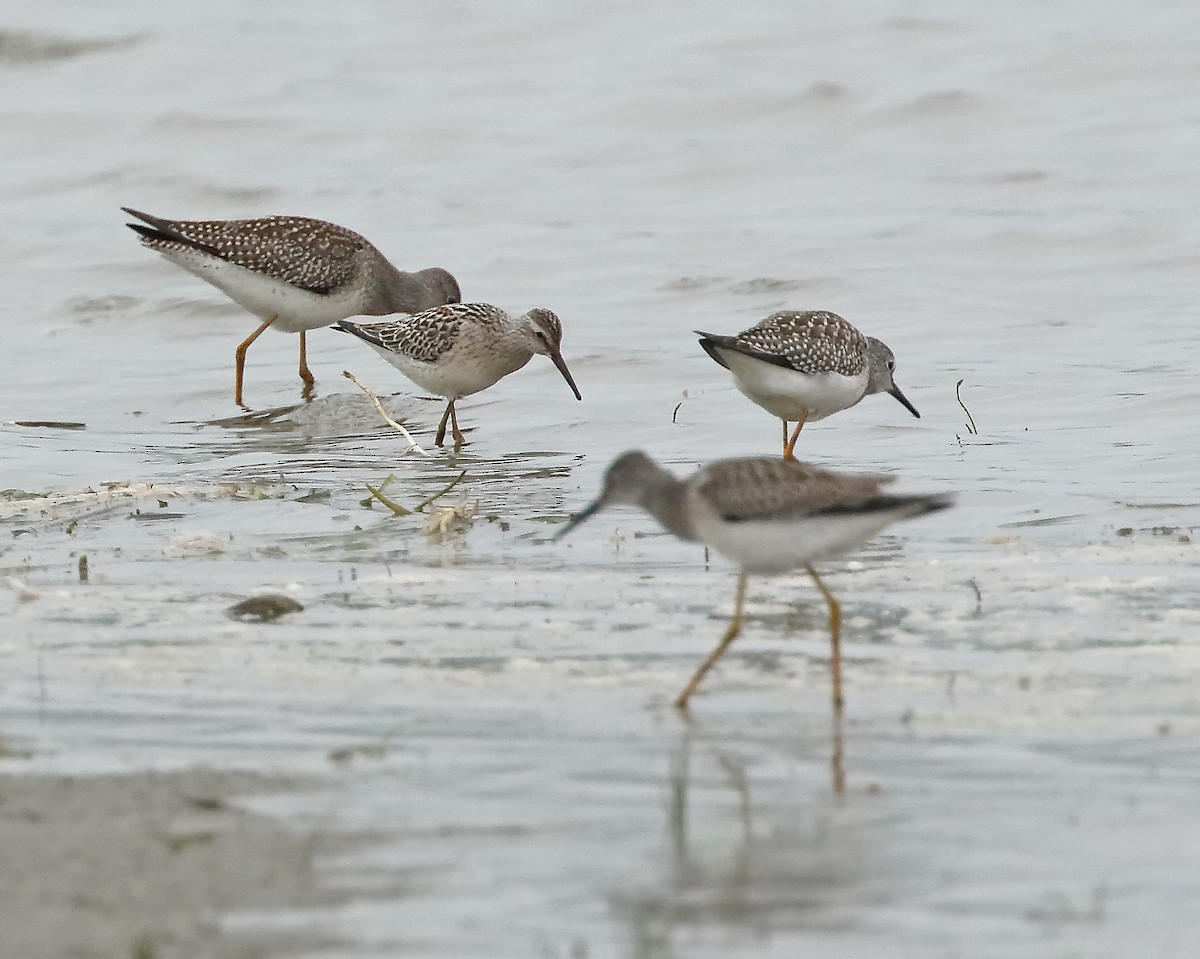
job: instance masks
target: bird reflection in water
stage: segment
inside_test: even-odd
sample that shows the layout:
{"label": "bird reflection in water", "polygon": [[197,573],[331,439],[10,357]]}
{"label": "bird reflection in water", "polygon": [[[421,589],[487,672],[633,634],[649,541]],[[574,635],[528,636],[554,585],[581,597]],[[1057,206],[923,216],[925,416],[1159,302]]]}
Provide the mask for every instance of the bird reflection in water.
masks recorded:
{"label": "bird reflection in water", "polygon": [[[832,733],[831,784],[812,793],[796,786],[813,781],[793,774],[797,753],[754,738],[740,737],[738,741],[710,732],[693,720],[687,721],[670,759],[665,824],[667,858],[662,869],[653,871],[650,885],[617,893],[614,904],[628,920],[633,947],[629,954],[641,957],[672,955],[685,934],[691,942],[700,932],[733,937],[740,931],[758,940],[777,932],[799,931],[825,921],[826,910],[837,909],[852,889],[867,879],[866,856],[855,836],[853,816],[843,816],[845,783],[841,717],[835,712]],[[827,750],[811,742],[802,752],[811,756]]]}

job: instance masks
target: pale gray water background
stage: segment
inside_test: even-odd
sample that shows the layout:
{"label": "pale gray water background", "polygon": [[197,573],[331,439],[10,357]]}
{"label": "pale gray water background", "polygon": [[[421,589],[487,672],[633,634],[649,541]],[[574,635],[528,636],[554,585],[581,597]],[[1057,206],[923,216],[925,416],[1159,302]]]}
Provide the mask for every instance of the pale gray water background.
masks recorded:
{"label": "pale gray water background", "polygon": [[[0,489],[74,494],[106,482],[159,483],[149,494],[0,504],[0,574],[15,578],[0,641],[0,736],[36,752],[29,769],[200,764],[334,771],[329,794],[277,803],[300,827],[395,830],[394,842],[323,870],[411,876],[411,895],[313,916],[232,916],[231,922],[319,925],[362,943],[355,956],[1191,956],[1200,930],[1200,574],[1196,563],[1198,419],[1200,8],[1184,3],[563,4],[10,3],[0,23],[0,258],[4,264],[0,420],[81,420],[84,431],[0,427]],[[961,491],[959,509],[898,528],[828,576],[847,607],[846,797],[832,797],[824,609],[803,577],[753,581],[749,627],[684,724],[667,704],[724,627],[734,574],[631,514],[609,514],[553,545],[554,524],[592,497],[613,454],[642,446],[683,471],[713,456],[775,452],[779,431],[696,346],[690,330],[734,331],[782,307],[835,309],[892,346],[918,422],[885,395],[804,432],[801,456],[846,468],[897,470],[906,489]],[[295,213],[326,217],[364,232],[401,267],[450,267],[471,299],[558,311],[582,404],[543,359],[461,407],[474,444],[461,456],[411,457],[339,371],[351,368],[428,442],[440,411],[361,345],[328,331],[309,337],[318,400],[267,422],[232,423],[232,350],[254,324],[216,291],[138,248],[118,205],[183,217]],[[366,485],[396,472],[391,492],[411,504],[465,470],[481,518],[447,543],[360,504]],[[295,337],[265,335],[249,353],[246,399],[262,409],[298,403]],[[306,611],[268,626],[231,623],[224,608],[257,591],[290,592]],[[981,434],[968,437],[953,389],[959,378]],[[370,746],[343,768],[328,753]],[[77,554],[89,556],[90,583],[77,584]]]}

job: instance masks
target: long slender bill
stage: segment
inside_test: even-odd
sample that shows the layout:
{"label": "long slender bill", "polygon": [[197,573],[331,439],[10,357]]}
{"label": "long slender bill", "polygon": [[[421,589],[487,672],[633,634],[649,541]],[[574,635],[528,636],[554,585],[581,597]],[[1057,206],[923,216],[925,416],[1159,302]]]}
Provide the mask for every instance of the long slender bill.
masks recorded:
{"label": "long slender bill", "polygon": [[920,418],[920,414],[910,401],[906,397],[897,385],[893,384],[892,389],[888,390],[888,393],[898,400],[915,418]]}
{"label": "long slender bill", "polygon": [[575,515],[554,537],[556,541],[562,538],[578,526],[598,512],[604,504],[602,499],[597,499],[583,510]]}
{"label": "long slender bill", "polygon": [[581,400],[582,397],[564,360],[560,352],[550,353],[550,358],[562,375],[572,390],[577,400]]}

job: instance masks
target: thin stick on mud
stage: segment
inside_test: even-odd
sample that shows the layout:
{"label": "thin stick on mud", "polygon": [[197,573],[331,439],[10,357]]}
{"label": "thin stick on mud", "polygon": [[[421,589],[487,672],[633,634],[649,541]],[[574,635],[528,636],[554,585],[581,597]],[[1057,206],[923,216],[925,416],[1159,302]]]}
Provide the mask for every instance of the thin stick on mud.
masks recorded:
{"label": "thin stick on mud", "polygon": [[436,493],[422,501],[418,505],[413,508],[413,512],[418,512],[422,510],[433,502],[447,493],[457,485],[466,475],[466,470],[463,470],[460,474],[447,485]]}
{"label": "thin stick on mud", "polygon": [[366,486],[372,498],[378,501],[390,510],[397,516],[406,516],[411,515],[414,511],[409,509],[385,496],[382,491],[383,487],[386,485],[386,481],[378,487],[372,487],[369,483]]}
{"label": "thin stick on mud", "polygon": [[359,505],[365,508],[371,508],[372,501],[385,490],[394,479],[394,474],[389,474],[376,488],[372,489],[368,486],[370,493],[367,498],[359,501]]}
{"label": "thin stick on mud", "polygon": [[404,452],[416,451],[425,456],[430,456],[429,452],[420,446],[406,429],[387,414],[377,396],[348,371],[343,371],[342,375],[353,383],[370,398],[378,412],[385,422],[401,433],[408,441],[410,445]]}
{"label": "thin stick on mud", "polygon": [[978,435],[978,431],[972,416],[961,397],[961,387],[965,381],[964,379],[959,379],[956,384],[956,397],[960,406],[964,411],[968,420],[967,424],[969,433],[973,435]]}
{"label": "thin stick on mud", "polygon": [[373,498],[389,509],[395,516],[407,516],[420,511],[453,489],[466,475],[465,469],[449,483],[437,492],[423,500],[414,507],[410,509],[384,495],[383,491],[394,477],[390,475],[375,488],[368,483],[366,487],[370,495],[367,499],[362,501],[362,505],[368,506]]}

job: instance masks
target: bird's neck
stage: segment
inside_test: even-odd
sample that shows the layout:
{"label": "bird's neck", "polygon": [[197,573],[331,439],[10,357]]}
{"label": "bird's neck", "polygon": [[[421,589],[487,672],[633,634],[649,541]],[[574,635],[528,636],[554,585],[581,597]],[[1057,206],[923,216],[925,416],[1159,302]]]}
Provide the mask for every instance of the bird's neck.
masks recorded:
{"label": "bird's neck", "polygon": [[380,277],[370,309],[363,312],[381,315],[402,312],[411,313],[420,312],[434,305],[429,291],[419,277],[411,273],[403,272],[392,267],[386,274]]}
{"label": "bird's neck", "polygon": [[890,388],[885,376],[872,364],[869,370],[868,379],[864,395],[873,395],[884,391]]}
{"label": "bird's neck", "polygon": [[694,541],[696,537],[686,507],[686,483],[678,479],[665,471],[661,471],[643,493],[642,506],[657,519],[666,530],[684,541]]}

